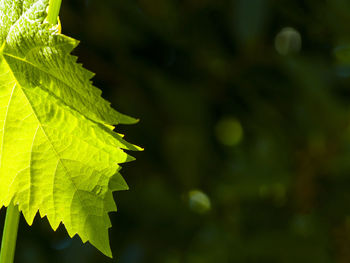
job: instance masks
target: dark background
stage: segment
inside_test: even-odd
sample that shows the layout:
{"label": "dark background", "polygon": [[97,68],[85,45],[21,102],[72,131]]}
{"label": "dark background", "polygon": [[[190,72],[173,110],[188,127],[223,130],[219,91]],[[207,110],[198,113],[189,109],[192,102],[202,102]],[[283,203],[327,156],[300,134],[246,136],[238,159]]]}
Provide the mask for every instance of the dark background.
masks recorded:
{"label": "dark background", "polygon": [[[146,151],[133,153],[138,161],[124,165],[122,173],[132,190],[114,194],[120,211],[110,215],[114,226],[110,231],[111,246],[115,257],[112,261],[88,244],[83,245],[79,238],[69,239],[62,226],[56,233],[51,230],[46,219],[36,219],[33,227],[29,227],[22,218],[15,262],[86,263],[104,262],[141,263],[350,263],[350,47],[350,1],[344,0],[85,0],[63,0],[60,16],[64,33],[82,41],[74,53],[85,66],[97,74],[94,80],[95,85],[103,90],[103,95],[119,111],[141,119],[138,125],[116,127],[118,131],[126,134],[127,140],[144,147]],[[5,210],[3,208],[0,219],[3,224]]]}

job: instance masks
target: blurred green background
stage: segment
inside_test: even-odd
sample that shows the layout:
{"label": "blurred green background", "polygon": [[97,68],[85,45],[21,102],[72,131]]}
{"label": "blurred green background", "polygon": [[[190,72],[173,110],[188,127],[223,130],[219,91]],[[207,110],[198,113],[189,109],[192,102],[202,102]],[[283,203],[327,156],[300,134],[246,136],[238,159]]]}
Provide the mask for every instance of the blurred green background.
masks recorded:
{"label": "blurred green background", "polygon": [[[350,0],[74,0],[64,0],[60,16],[64,33],[82,41],[75,53],[84,66],[97,74],[93,81],[117,110],[142,119],[138,125],[117,127],[118,132],[125,133],[128,140],[145,148],[145,152],[133,153],[138,161],[125,165],[122,172],[132,190],[114,194],[120,211],[112,214],[111,245],[115,258],[111,261],[90,245],[83,245],[79,238],[69,239],[62,226],[56,233],[51,230],[46,219],[36,219],[33,227],[29,227],[22,218],[15,262],[86,263],[104,262],[137,263],[350,263]],[[4,220],[4,208],[0,214],[0,225]]]}

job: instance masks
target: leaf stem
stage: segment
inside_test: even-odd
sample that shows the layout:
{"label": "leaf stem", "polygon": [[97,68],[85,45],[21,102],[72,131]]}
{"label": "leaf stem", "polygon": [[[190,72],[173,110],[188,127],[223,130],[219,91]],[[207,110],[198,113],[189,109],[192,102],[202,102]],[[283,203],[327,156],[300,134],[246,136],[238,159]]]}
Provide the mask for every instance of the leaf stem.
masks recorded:
{"label": "leaf stem", "polygon": [[62,0],[50,0],[49,5],[49,7],[47,19],[50,24],[55,25],[56,25],[58,21],[57,18],[59,14],[60,9]]}
{"label": "leaf stem", "polygon": [[17,206],[15,206],[11,203],[8,207],[6,212],[6,216],[4,229],[3,234],[1,246],[0,261],[0,263],[13,263],[16,245],[17,236],[20,216],[20,213]]}

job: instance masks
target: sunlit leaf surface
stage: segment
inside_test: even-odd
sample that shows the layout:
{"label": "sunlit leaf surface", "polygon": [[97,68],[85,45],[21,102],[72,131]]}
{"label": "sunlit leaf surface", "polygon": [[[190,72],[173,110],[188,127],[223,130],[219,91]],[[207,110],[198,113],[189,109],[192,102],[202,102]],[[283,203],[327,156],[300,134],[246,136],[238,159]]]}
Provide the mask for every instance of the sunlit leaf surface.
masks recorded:
{"label": "sunlit leaf surface", "polygon": [[122,136],[112,131],[113,125],[134,123],[136,120],[121,114],[112,109],[109,103],[101,97],[101,91],[92,86],[90,79],[94,75],[82,67],[70,53],[77,46],[78,41],[59,33],[57,28],[45,22],[48,0],[0,0],[0,7],[0,206],[7,206],[12,202],[18,205],[28,223],[31,225],[38,210],[42,217],[46,216],[54,230],[63,222],[70,236],[79,235],[84,243],[88,241],[105,254],[111,256],[108,234],[108,230],[111,226],[108,213],[117,209],[112,195],[113,191],[127,189],[127,185],[118,172],[120,168],[119,164],[133,159],[122,150],[138,150],[139,148],[124,141]]}

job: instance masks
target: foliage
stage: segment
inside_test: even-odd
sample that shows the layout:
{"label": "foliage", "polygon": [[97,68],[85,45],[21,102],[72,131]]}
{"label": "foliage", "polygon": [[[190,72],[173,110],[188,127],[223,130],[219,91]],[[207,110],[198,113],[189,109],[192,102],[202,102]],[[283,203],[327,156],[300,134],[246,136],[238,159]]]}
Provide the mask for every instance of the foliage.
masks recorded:
{"label": "foliage", "polygon": [[90,78],[94,75],[76,62],[77,58],[69,54],[79,42],[62,34],[57,29],[45,21],[48,0],[5,0],[0,2],[0,87],[0,136],[1,140],[0,179],[0,206],[8,206],[11,202],[18,205],[27,222],[31,225],[38,210],[42,218],[46,216],[52,228],[56,230],[62,221],[71,238],[77,233],[84,242],[88,241],[108,256],[113,256],[109,247],[108,230],[111,226],[108,213],[116,210],[112,192],[129,188],[119,173],[120,168],[119,164],[133,159],[123,151],[140,149],[126,142],[121,135],[113,131],[115,124],[131,124],[137,120],[121,114],[112,109],[109,103],[101,97],[101,91],[91,85]]}
{"label": "foliage", "polygon": [[[134,152],[138,160],[137,165],[127,165],[124,173],[133,192],[117,192],[120,213],[109,215],[114,226],[110,231],[113,252],[118,256],[118,263],[311,263],[339,263],[350,262],[350,140],[349,131],[350,79],[349,46],[350,2],[346,0],[319,1],[315,0],[223,0],[219,1],[205,0],[64,0],[60,15],[64,33],[83,40],[74,52],[86,67],[96,73],[94,83],[103,89],[104,96],[121,110],[140,117],[139,127],[119,126],[119,131],[127,134],[131,141],[139,142],[148,150],[143,153]],[[78,238],[68,239],[63,226],[54,233],[46,221],[35,221],[33,227],[21,224],[17,263],[111,262],[89,245],[83,246]],[[194,210],[198,205],[190,194],[194,190],[202,191],[210,200],[211,210],[199,214]],[[292,45],[295,51],[289,54],[289,48],[276,48],[282,43],[297,31],[301,37],[302,45]],[[233,131],[231,138],[226,128]],[[1,210],[0,221],[5,216]]]}

